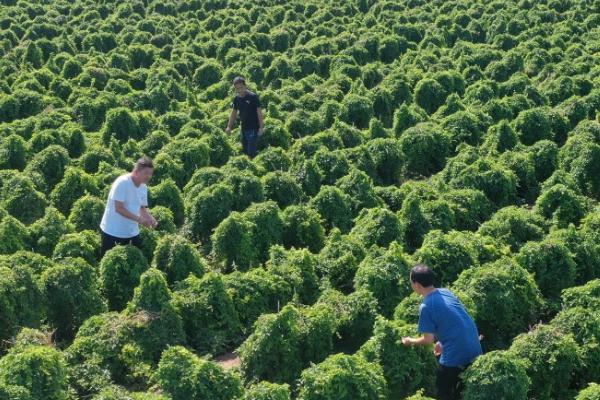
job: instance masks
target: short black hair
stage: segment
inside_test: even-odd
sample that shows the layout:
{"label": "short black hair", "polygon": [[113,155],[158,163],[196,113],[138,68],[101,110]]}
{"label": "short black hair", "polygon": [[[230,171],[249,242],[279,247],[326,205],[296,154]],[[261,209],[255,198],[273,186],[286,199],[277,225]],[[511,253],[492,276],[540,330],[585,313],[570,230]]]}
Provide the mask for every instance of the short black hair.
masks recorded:
{"label": "short black hair", "polygon": [[238,76],[233,79],[233,85],[235,85],[239,83],[246,85],[246,82],[244,78],[240,76]]}
{"label": "short black hair", "polygon": [[153,163],[153,161],[149,158],[145,156],[143,156],[137,160],[134,166],[134,169],[139,170],[143,169],[144,168],[154,168]]}
{"label": "short black hair", "polygon": [[427,265],[423,264],[416,264],[411,270],[410,274],[410,278],[413,283],[418,283],[425,287],[431,287],[434,283],[435,277],[434,273]]}

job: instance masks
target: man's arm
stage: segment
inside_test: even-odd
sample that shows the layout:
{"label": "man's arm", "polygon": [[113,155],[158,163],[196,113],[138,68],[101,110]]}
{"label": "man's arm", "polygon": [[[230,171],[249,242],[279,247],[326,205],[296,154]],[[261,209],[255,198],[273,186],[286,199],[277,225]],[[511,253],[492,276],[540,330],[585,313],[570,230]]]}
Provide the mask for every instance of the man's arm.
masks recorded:
{"label": "man's arm", "polygon": [[114,200],[116,212],[123,216],[124,217],[130,219],[139,223],[142,223],[143,216],[139,216],[139,217],[135,214],[126,209],[125,204],[124,202],[116,200]]}
{"label": "man's arm", "polygon": [[151,214],[146,206],[142,206],[140,212],[141,216],[149,221],[149,225],[146,225],[149,227],[154,228],[159,224],[156,220]]}
{"label": "man's arm", "polygon": [[264,129],[264,119],[261,108],[259,106],[257,109],[257,114],[258,118],[259,126],[258,134],[260,135],[263,133]]}
{"label": "man's arm", "polygon": [[433,334],[428,333],[424,333],[421,337],[416,338],[408,337],[404,337],[402,338],[402,342],[405,346],[416,345],[429,345],[434,343],[435,339]]}
{"label": "man's arm", "polygon": [[230,133],[235,123],[237,116],[237,109],[233,108],[230,115],[228,123],[226,128],[226,132],[229,133]]}

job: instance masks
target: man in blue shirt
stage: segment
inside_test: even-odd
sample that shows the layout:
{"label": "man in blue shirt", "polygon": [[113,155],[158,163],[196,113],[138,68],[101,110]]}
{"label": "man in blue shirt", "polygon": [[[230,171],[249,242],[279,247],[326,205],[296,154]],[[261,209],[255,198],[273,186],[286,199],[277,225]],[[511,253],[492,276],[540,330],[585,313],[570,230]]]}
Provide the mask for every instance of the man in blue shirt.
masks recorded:
{"label": "man in blue shirt", "polygon": [[478,356],[482,354],[478,331],[474,322],[459,299],[448,289],[434,287],[434,276],[433,271],[423,264],[419,264],[412,268],[410,275],[411,285],[414,291],[425,298],[420,307],[418,330],[422,335],[418,338],[404,337],[402,341],[404,345],[426,345],[433,344],[437,338],[434,351],[436,356],[440,355],[436,383],[438,400],[458,400],[460,396],[460,381],[459,376],[474,360]]}

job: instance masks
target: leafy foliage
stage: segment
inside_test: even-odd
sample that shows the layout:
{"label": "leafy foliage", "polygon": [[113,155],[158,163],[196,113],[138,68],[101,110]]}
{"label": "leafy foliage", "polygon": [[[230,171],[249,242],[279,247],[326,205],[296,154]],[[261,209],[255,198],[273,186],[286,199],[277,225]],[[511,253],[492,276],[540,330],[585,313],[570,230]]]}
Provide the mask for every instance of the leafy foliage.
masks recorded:
{"label": "leafy foliage", "polygon": [[117,246],[107,252],[102,259],[100,266],[100,285],[101,291],[108,301],[108,306],[110,310],[122,310],[126,304],[133,296],[134,288],[138,285],[140,276],[148,267],[147,260],[139,249],[131,245]]}
{"label": "leafy foliage", "polygon": [[[68,363],[45,376],[61,382],[46,394],[29,380],[31,367],[19,369],[20,382],[0,380],[0,398],[118,399],[209,398],[333,398],[424,397],[431,394],[424,374],[411,381],[403,374],[419,363],[390,359],[415,354],[395,342],[417,319],[420,299],[409,292],[407,268],[420,261],[432,266],[441,284],[455,290],[483,332],[485,350],[514,348],[482,358],[469,370],[466,397],[560,399],[587,395],[586,385],[598,379],[596,320],[600,271],[600,136],[597,52],[598,1],[575,0],[478,2],[422,0],[325,2],[291,0],[235,3],[222,0],[89,2],[3,0],[0,15],[0,351],[2,372],[18,364],[16,355],[40,347]],[[100,260],[99,224],[111,183],[144,154],[153,158],[156,167],[149,185],[149,210],[159,222],[158,229],[141,228],[141,249],[119,247]],[[224,132],[234,94],[230,81],[241,75],[260,97],[265,126],[255,159],[243,156],[238,134]],[[234,374],[178,348],[159,379],[155,371],[167,346],[186,345],[203,356],[217,357],[244,342],[253,343],[242,359],[245,388]],[[50,346],[35,329],[53,329],[56,349]],[[265,316],[278,322],[285,308],[290,328],[280,329]],[[516,340],[541,319],[545,324]],[[369,347],[371,362],[356,354]],[[375,322],[378,314],[395,321]],[[531,382],[527,389],[521,367]]]}
{"label": "leafy foliage", "polygon": [[398,398],[405,397],[419,388],[432,388],[434,380],[434,374],[436,361],[431,348],[427,347],[407,347],[402,344],[402,337],[416,334],[415,325],[405,325],[401,322],[389,321],[379,317],[376,321],[372,338],[362,346],[359,352],[367,361],[379,363],[383,368],[383,372],[390,392],[390,396]]}
{"label": "leafy foliage", "polygon": [[299,400],[319,399],[386,399],[387,389],[381,367],[374,363],[367,362],[359,356],[353,355],[336,354],[329,357],[322,363],[309,368],[302,373],[300,384]]}
{"label": "leafy foliage", "polygon": [[180,346],[175,346],[166,350],[163,354],[155,374],[155,379],[160,385],[173,399],[206,398],[225,400],[233,400],[242,394],[241,382],[238,377],[231,373],[224,371],[213,362],[202,359]]}
{"label": "leafy foliage", "polygon": [[189,344],[199,352],[217,352],[228,348],[237,341],[240,334],[241,326],[231,298],[227,292],[222,277],[215,273],[207,273],[201,278],[192,275],[182,281],[173,295],[172,304],[182,318],[184,328]]}
{"label": "leafy foliage", "polygon": [[482,344],[485,349],[503,348],[510,344],[511,339],[537,321],[542,305],[541,295],[531,275],[524,269],[508,259],[502,259],[493,263],[463,271],[455,282],[453,287],[459,292],[469,296],[475,307],[475,318],[478,328],[485,338]]}
{"label": "leafy foliage", "polygon": [[81,258],[69,258],[63,260],[55,266],[44,271],[41,280],[48,310],[48,318],[52,325],[57,328],[59,337],[72,338],[80,325],[90,316],[106,311],[106,305],[100,294],[96,271]]}
{"label": "leafy foliage", "polygon": [[472,366],[464,373],[463,378],[465,387],[463,397],[466,399],[485,399],[491,396],[501,399],[527,399],[527,394],[529,389],[530,381],[526,374],[525,363],[511,355],[510,353],[502,351],[492,351],[476,359]]}

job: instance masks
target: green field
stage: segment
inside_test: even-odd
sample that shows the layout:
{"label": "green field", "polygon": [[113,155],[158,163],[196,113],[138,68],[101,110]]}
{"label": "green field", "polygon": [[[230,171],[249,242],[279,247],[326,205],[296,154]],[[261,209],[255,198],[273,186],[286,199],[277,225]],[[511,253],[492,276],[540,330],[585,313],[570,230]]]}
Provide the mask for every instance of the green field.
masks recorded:
{"label": "green field", "polygon": [[[463,400],[600,400],[600,359],[600,0],[343,0],[121,0],[0,0],[0,400],[413,400],[434,398],[436,362],[431,347],[404,347],[400,338],[416,334],[420,298],[412,293],[408,273],[414,263],[426,263],[435,271],[439,285],[456,292],[477,323],[485,353],[465,372]],[[150,211],[159,222],[158,229],[141,228],[142,247],[118,246],[101,258],[99,225],[111,183],[143,155],[153,158],[156,170],[149,186]],[[232,79],[241,75],[259,96],[266,122],[256,158],[243,155],[238,124],[230,135],[225,130],[234,94]]]}

